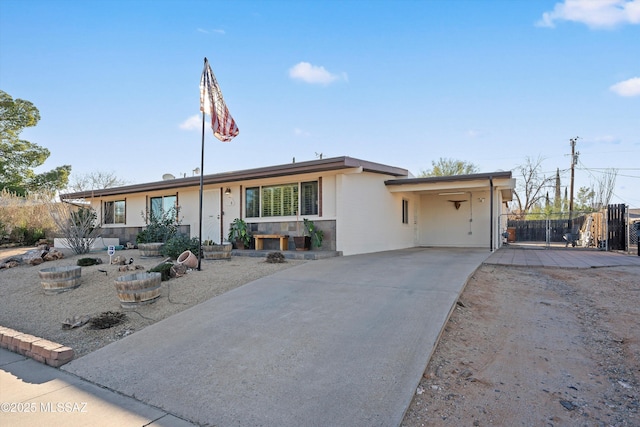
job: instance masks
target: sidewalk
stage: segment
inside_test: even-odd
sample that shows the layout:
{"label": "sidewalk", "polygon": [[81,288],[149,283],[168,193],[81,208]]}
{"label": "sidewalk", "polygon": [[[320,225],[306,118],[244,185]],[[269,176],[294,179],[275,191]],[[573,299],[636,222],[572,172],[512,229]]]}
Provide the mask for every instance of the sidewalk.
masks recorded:
{"label": "sidewalk", "polygon": [[640,257],[613,252],[609,252],[568,247],[546,249],[542,247],[538,248],[524,248],[506,245],[494,252],[484,263],[489,264],[521,266],[536,267],[588,268],[626,266],[640,266]]}
{"label": "sidewalk", "polygon": [[94,427],[121,426],[185,427],[194,425],[166,412],[104,388],[90,383],[75,376],[4,349],[0,349],[0,424],[4,427],[58,426],[75,427],[96,426]]}

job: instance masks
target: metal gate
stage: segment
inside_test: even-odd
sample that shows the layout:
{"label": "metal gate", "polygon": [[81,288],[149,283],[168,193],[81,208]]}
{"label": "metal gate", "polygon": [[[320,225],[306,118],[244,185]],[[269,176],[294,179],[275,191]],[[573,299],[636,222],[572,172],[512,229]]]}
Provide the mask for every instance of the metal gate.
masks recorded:
{"label": "metal gate", "polygon": [[619,204],[615,205],[609,205],[607,209],[608,231],[608,246],[610,250],[626,251],[628,248],[628,228],[627,226],[628,222],[627,218],[626,207],[624,204]]}
{"label": "metal gate", "polygon": [[628,251],[629,245],[630,232],[628,224],[628,208],[623,204],[618,205],[610,205],[605,209],[598,212],[574,212],[571,216],[571,220],[568,212],[555,212],[518,215],[510,214],[502,215],[500,222],[502,227],[506,226],[502,234],[506,243],[535,245],[548,247],[552,246],[579,247],[606,250]]}

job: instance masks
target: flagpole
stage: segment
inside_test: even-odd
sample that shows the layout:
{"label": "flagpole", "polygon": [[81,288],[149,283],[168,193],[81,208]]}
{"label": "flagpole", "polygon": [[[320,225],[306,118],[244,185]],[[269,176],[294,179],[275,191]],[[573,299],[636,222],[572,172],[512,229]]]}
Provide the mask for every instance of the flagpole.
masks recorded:
{"label": "flagpole", "polygon": [[[204,69],[201,77],[200,90],[200,106],[202,113],[202,139],[200,177],[199,212],[199,235],[200,247],[198,251],[198,270],[201,270],[202,248],[202,222],[203,200],[204,153],[205,125],[205,114],[208,112],[211,116],[211,127],[215,137],[223,142],[228,142],[238,135],[239,131],[235,121],[230,115],[217,82],[206,57],[204,59]],[[222,228],[223,204],[221,200],[220,207],[220,219]],[[222,243],[222,234],[220,237]]]}
{"label": "flagpole", "polygon": [[[198,260],[198,271],[201,271],[202,247],[202,221],[203,199],[203,195],[204,155],[205,126],[205,112],[203,108],[202,114],[201,147],[201,158],[200,175],[199,198],[199,237]],[[203,75],[206,69],[207,60],[205,56],[204,62]]]}

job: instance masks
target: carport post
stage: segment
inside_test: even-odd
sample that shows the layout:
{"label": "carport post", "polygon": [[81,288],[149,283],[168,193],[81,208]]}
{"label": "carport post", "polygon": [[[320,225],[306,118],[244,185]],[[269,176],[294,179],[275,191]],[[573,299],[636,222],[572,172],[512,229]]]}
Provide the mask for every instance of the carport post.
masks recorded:
{"label": "carport post", "polygon": [[493,252],[493,231],[494,211],[494,206],[493,185],[492,176],[489,176],[490,192],[490,251]]}

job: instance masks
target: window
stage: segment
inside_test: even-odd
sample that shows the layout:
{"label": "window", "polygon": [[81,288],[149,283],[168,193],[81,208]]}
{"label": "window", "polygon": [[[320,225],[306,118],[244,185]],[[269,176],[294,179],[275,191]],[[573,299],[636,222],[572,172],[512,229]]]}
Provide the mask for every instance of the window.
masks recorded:
{"label": "window", "polygon": [[403,198],[402,203],[402,223],[405,224],[409,224],[409,201]]}
{"label": "window", "polygon": [[260,187],[255,187],[251,188],[246,188],[246,203],[245,216],[249,218],[253,218],[260,217]]}
{"label": "window", "polygon": [[103,224],[125,224],[125,203],[124,199],[119,201],[109,201],[104,203],[104,215]]}
{"label": "window", "polygon": [[311,182],[305,182],[301,183],[301,215],[318,215],[318,181],[313,181]]}
{"label": "window", "polygon": [[173,195],[172,196],[154,197],[150,198],[150,210],[151,216],[160,218],[166,213],[173,209],[177,208],[177,196]]}
{"label": "window", "polygon": [[298,200],[298,184],[287,184],[282,185],[262,187],[262,217],[283,216],[291,216],[297,214]]}
{"label": "window", "polygon": [[285,216],[295,216],[299,212],[303,215],[319,215],[319,181],[308,181],[310,182],[295,183],[258,187],[250,187],[245,189],[245,217],[250,218]]}

